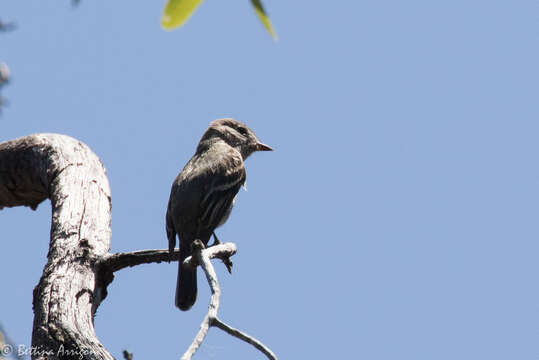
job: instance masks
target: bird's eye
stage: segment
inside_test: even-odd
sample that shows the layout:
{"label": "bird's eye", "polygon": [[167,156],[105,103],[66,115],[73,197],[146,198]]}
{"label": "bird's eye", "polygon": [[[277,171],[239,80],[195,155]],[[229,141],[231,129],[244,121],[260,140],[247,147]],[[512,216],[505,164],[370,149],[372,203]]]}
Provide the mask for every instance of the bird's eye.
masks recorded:
{"label": "bird's eye", "polygon": [[240,127],[238,130],[240,134],[245,135],[249,134],[248,133],[247,129],[246,128]]}

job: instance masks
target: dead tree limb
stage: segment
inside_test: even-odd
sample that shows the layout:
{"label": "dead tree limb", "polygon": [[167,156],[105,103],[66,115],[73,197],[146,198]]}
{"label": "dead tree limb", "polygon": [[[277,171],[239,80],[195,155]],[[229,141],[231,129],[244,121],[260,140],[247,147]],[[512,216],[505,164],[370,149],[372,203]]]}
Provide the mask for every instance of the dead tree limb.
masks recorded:
{"label": "dead tree limb", "polygon": [[[114,272],[121,270],[127,267],[131,267],[143,264],[158,263],[166,261],[179,261],[179,250],[175,250],[173,254],[169,256],[168,249],[160,249],[158,250],[142,250],[124,253],[107,254],[96,262],[95,267],[101,287],[106,296],[106,289],[114,277]],[[210,258],[220,258],[225,264],[230,271],[229,267],[231,263],[228,258],[236,253],[236,245],[232,243],[224,243],[207,248],[207,256]],[[197,266],[196,260],[189,256],[186,266]]]}
{"label": "dead tree limb", "polygon": [[[278,360],[273,352],[258,340],[238,330],[231,327],[218,319],[217,315],[220,303],[220,296],[221,292],[216,273],[210,260],[210,253],[213,257],[226,258],[232,255],[236,251],[235,246],[232,248],[223,247],[217,251],[211,247],[205,250],[201,240],[195,240],[193,247],[193,256],[189,257],[184,261],[183,266],[193,266],[195,261],[200,265],[204,272],[211,290],[211,295],[210,302],[207,313],[201,324],[200,329],[188,349],[183,355],[181,360],[190,360],[203,341],[207,334],[210,327],[215,326],[236,337],[254,346],[263,353],[271,360]],[[216,246],[229,245],[227,244],[221,244]]]}
{"label": "dead tree limb", "polygon": [[[107,295],[107,287],[114,278],[114,272],[130,266],[180,259],[178,250],[169,256],[168,250],[145,250],[128,253],[110,254],[110,217],[111,203],[110,190],[104,167],[98,158],[86,145],[71,137],[55,134],[35,134],[0,144],[0,210],[7,207],[26,206],[34,209],[47,198],[51,200],[52,218],[49,250],[46,264],[41,278],[33,293],[34,322],[32,336],[32,359],[48,359],[113,360],[112,355],[101,345],[95,333],[93,321],[97,308]],[[210,285],[212,293],[209,312],[197,337],[184,357],[189,359],[201,343],[210,326],[216,326],[253,345],[271,359],[276,359],[275,355],[260,342],[220,321],[217,317],[220,290],[210,258],[220,258],[230,271],[232,265],[229,259],[237,250],[233,243],[223,243],[203,250],[203,245],[193,256],[186,259],[183,266],[202,266]]]}
{"label": "dead tree limb", "polygon": [[4,22],[1,18],[0,21],[0,32],[5,32],[14,30],[16,28],[16,24],[13,22]]}
{"label": "dead tree limb", "polygon": [[84,144],[68,136],[53,134],[37,134],[6,142],[0,144],[0,208],[18,206],[28,206],[34,209],[47,198],[51,199],[52,215],[50,242],[47,262],[40,280],[34,291],[33,299],[34,319],[32,338],[32,359],[57,359],[67,354],[82,355],[86,359],[114,359],[99,342],[94,330],[93,319],[96,310],[106,293],[99,285],[94,268],[95,262],[109,252],[110,245],[110,213],[111,203],[109,186],[104,167],[96,155]]}

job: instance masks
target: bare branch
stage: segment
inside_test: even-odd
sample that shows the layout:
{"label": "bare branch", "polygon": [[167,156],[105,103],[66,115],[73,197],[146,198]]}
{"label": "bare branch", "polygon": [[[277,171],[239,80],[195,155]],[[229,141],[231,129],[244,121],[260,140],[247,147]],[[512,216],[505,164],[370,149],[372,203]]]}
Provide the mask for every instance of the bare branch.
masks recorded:
{"label": "bare branch", "polygon": [[[9,67],[4,63],[0,63],[0,92],[4,86],[9,83],[11,76]],[[8,105],[8,101],[0,95],[0,109],[5,106]],[[1,24],[0,22],[0,26],[1,28]]]}
{"label": "bare branch", "polygon": [[231,335],[240,339],[252,345],[260,351],[264,353],[269,359],[274,360],[278,360],[275,354],[261,342],[237,329],[231,327],[217,318],[215,318],[212,325],[217,327]]}
{"label": "bare branch", "polygon": [[133,353],[128,352],[127,350],[123,350],[122,354],[123,354],[125,360],[132,360],[133,358]]}
{"label": "bare branch", "polygon": [[3,22],[0,18],[0,32],[5,32],[14,30],[16,28],[16,24],[13,22]]}
{"label": "bare branch", "polygon": [[125,253],[108,254],[97,262],[96,266],[103,270],[114,272],[118,271],[127,267],[131,267],[143,264],[158,263],[166,261],[175,261],[179,260],[179,250],[175,251],[172,256],[169,256],[168,250],[164,249],[157,250],[143,250]]}
{"label": "bare branch", "polygon": [[[229,258],[234,255],[237,251],[237,247],[234,243],[229,242],[225,243],[221,243],[204,249],[204,254],[210,259],[216,258],[220,259],[224,262],[230,261]],[[189,256],[184,261],[182,266],[190,268],[200,265],[199,261],[197,257]]]}
{"label": "bare branch", "polygon": [[229,243],[217,245],[206,249],[200,240],[196,240],[193,245],[193,255],[184,261],[183,266],[190,266],[195,261],[201,266],[205,274],[211,290],[211,295],[210,302],[207,313],[201,324],[200,329],[188,349],[183,355],[181,360],[190,360],[203,341],[207,334],[210,327],[215,326],[240,339],[254,346],[263,353],[271,360],[278,360],[273,352],[259,341],[249,336],[242,332],[227,325],[218,319],[217,315],[220,303],[220,289],[217,276],[208,255],[211,253],[216,257],[223,259],[223,254],[226,258],[226,253],[221,253],[218,257],[219,252],[211,250],[221,246],[220,251],[233,249],[235,254],[236,248],[235,244]]}
{"label": "bare branch", "polygon": [[[125,253],[107,254],[101,259],[97,261],[96,266],[105,271],[115,272],[127,267],[131,267],[143,264],[158,263],[166,261],[179,261],[179,250],[175,250],[173,254],[169,255],[168,249],[156,249],[154,250],[142,250]],[[223,259],[227,259],[237,252],[235,243],[223,243],[210,247],[205,250],[205,254],[211,259],[216,258]],[[196,259],[191,256],[184,260],[184,266],[191,267],[195,267],[199,265]]]}
{"label": "bare branch", "polygon": [[0,87],[2,87],[2,86],[10,81],[11,75],[9,67],[4,63],[0,63]]}
{"label": "bare branch", "polygon": [[[3,86],[9,82],[10,78],[10,71],[6,63],[0,63],[0,90],[2,90]],[[15,23],[11,22],[3,22],[0,18],[0,32],[7,32],[15,29],[16,27]],[[0,95],[0,114],[3,107],[7,106],[9,104],[8,100]]]}
{"label": "bare branch", "polygon": [[220,300],[220,289],[215,271],[207,254],[203,244],[200,240],[196,240],[193,244],[193,256],[205,272],[211,291],[211,297],[208,312],[201,324],[200,329],[192,343],[182,357],[181,360],[190,360],[206,336],[212,322],[217,316]]}

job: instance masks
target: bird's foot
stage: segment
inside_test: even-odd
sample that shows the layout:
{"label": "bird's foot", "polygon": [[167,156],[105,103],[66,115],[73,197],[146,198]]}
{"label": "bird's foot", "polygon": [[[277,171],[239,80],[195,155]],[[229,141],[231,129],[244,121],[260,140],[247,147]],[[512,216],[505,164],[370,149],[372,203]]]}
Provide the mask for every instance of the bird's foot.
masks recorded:
{"label": "bird's foot", "polygon": [[217,237],[215,233],[216,232],[211,233],[213,234],[214,240],[213,244],[209,246],[214,246],[219,244],[221,243],[219,239]]}

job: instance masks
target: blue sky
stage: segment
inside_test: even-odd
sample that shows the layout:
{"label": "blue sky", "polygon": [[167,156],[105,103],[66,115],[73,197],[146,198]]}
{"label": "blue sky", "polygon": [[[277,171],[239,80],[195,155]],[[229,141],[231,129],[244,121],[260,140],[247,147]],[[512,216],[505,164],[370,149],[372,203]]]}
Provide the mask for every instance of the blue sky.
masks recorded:
{"label": "blue sky", "polygon": [[[220,117],[234,117],[247,123],[275,152],[255,154],[247,162],[247,192],[241,191],[228,223],[217,232],[222,241],[234,241],[239,248],[232,277],[217,263],[222,289],[221,319],[261,339],[281,358],[323,359],[531,359],[537,357],[538,302],[537,278],[539,178],[537,137],[539,133],[538,8],[536,2],[468,1],[302,2],[264,1],[280,40],[275,44],[258,21],[248,1],[206,1],[182,29],[168,33],[158,27],[164,2],[130,1],[84,1],[75,9],[69,1],[57,2],[4,0],[0,6],[0,18],[18,22],[17,31],[0,34],[0,61],[9,63],[14,79],[1,93],[11,102],[0,118],[0,142],[41,131],[71,135],[88,144],[106,165],[112,191],[112,252],[168,247],[163,222],[171,183],[191,155],[209,122]],[[199,300],[189,313],[173,308],[176,264],[145,265],[118,272],[94,321],[99,339],[116,358],[127,348],[137,359],[176,358],[188,347],[207,308],[208,291],[199,273]],[[0,211],[2,289],[0,299],[0,320],[16,343],[30,344],[32,320],[31,297],[46,261],[51,207],[47,201],[35,213],[23,207]],[[213,328],[195,359],[264,358],[255,349]]]}

